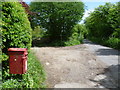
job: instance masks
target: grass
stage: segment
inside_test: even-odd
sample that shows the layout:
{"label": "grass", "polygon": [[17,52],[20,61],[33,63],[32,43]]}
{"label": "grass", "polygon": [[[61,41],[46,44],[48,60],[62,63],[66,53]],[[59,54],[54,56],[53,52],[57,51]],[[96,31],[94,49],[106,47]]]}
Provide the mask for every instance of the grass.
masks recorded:
{"label": "grass", "polygon": [[46,77],[44,69],[42,65],[37,59],[31,51],[28,56],[28,69],[26,74],[18,75],[20,74],[9,74],[9,69],[10,68],[6,68],[6,66],[8,67],[8,64],[5,64],[9,62],[7,61],[5,61],[1,64],[3,64],[2,67],[3,65],[2,69],[3,67],[2,74],[2,82],[3,80],[2,88],[46,88],[46,86],[45,81]]}
{"label": "grass", "polygon": [[31,78],[32,76],[33,83],[33,87],[38,88],[45,88],[46,86],[44,82],[46,78],[45,72],[43,66],[42,65],[34,55],[32,52],[31,52],[28,57],[29,57],[29,59],[28,63],[29,61],[28,66],[28,72],[30,76]]}

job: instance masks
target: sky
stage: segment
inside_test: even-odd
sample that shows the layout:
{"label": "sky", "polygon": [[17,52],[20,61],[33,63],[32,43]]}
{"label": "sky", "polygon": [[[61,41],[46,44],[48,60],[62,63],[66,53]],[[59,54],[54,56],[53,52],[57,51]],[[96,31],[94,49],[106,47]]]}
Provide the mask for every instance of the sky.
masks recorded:
{"label": "sky", "polygon": [[84,3],[86,7],[85,10],[84,15],[82,19],[84,19],[79,23],[83,23],[83,20],[87,17],[88,17],[90,12],[93,12],[95,8],[96,8],[100,5],[105,5],[106,2],[115,3],[120,1],[120,0],[82,0]]}
{"label": "sky", "polygon": [[[85,5],[86,6],[83,18],[82,19],[84,19],[89,16],[89,13],[93,11],[95,11],[93,10],[99,6],[99,5],[103,5],[107,2],[115,3],[120,1],[120,0],[81,0]],[[32,0],[22,0],[28,3],[28,5],[30,1],[34,1]],[[83,23],[83,20],[82,21],[79,23]],[[55,1],[53,0],[51,0],[51,1]],[[40,1],[42,0],[38,0]],[[48,0],[46,0],[48,1],[50,1]],[[63,0],[65,1],[67,0]],[[45,0],[43,0],[43,1],[44,1]]]}

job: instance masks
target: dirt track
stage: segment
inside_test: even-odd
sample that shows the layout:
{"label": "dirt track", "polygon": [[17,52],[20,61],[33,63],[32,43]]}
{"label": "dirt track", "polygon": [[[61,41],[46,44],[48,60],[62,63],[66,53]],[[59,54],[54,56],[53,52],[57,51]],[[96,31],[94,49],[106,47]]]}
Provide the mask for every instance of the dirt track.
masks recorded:
{"label": "dirt track", "polygon": [[[97,59],[95,55],[92,54],[84,44],[82,44],[80,45],[73,46],[67,47],[42,47],[40,48],[36,47],[32,48],[32,50],[41,62],[44,65],[47,76],[47,78],[46,82],[49,88],[84,88],[104,88],[104,86],[100,85],[99,80],[107,78],[101,73],[104,73],[105,68],[107,67],[104,63]],[[113,87],[111,84],[109,85],[112,87]]]}

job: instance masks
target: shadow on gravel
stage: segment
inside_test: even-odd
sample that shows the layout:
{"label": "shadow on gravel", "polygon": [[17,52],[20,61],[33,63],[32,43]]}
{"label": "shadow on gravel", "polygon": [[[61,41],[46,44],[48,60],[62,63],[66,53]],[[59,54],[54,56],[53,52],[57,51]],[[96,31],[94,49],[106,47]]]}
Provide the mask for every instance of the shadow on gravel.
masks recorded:
{"label": "shadow on gravel", "polygon": [[60,41],[56,40],[50,40],[50,38],[43,38],[39,39],[36,39],[32,40],[32,47],[64,47],[65,45],[64,41],[58,40]]}
{"label": "shadow on gravel", "polygon": [[106,87],[104,88],[109,88],[111,90],[114,88],[115,89],[120,88],[120,76],[119,78],[120,74],[120,64],[116,65],[113,65],[109,67],[104,69],[104,72],[99,74],[92,80],[89,81],[96,82],[100,85]]}
{"label": "shadow on gravel", "polygon": [[120,55],[120,52],[117,50],[111,49],[107,49],[103,48],[105,49],[98,49],[96,52],[97,55]]}

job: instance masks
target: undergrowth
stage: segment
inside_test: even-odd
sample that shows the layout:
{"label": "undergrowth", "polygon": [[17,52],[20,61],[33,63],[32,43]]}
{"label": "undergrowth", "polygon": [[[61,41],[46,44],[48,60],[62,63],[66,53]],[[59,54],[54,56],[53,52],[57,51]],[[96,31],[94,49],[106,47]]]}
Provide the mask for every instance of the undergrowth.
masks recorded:
{"label": "undergrowth", "polygon": [[93,37],[88,37],[88,39],[98,44],[99,44],[110,47],[115,49],[120,50],[120,46],[119,48],[120,43],[120,39],[118,38],[108,38],[104,39]]}

